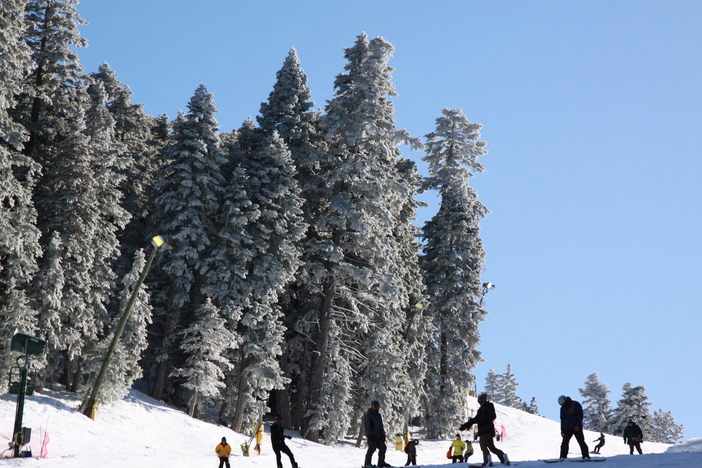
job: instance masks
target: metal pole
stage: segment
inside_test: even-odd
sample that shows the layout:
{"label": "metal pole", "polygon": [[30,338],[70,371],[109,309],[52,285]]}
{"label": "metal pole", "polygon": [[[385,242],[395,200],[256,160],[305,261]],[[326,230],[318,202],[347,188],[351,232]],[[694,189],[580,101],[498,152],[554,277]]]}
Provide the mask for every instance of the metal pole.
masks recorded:
{"label": "metal pole", "polygon": [[14,424],[14,429],[12,439],[14,451],[14,457],[18,457],[22,445],[24,441],[19,438],[23,438],[22,431],[23,410],[25,401],[28,371],[27,367],[28,361],[28,354],[27,349],[28,345],[28,341],[25,341],[25,349],[24,362],[22,367],[20,370],[20,379],[17,400],[15,421]]}
{"label": "metal pole", "polygon": [[158,248],[163,244],[155,242],[146,263],[135,286],[126,308],[121,318],[102,364],[92,391],[88,399],[83,402],[82,409],[83,414],[94,419],[94,407],[96,404],[98,392],[103,381],[113,353],[124,329],[131,310],[136,300],[139,291],[151,266]]}

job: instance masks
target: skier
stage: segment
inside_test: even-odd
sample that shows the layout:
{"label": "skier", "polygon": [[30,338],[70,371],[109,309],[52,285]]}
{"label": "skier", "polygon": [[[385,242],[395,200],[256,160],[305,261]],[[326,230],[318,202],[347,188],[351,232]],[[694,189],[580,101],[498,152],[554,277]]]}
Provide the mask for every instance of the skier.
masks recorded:
{"label": "skier", "polygon": [[560,450],[560,459],[563,460],[567,459],[570,438],[574,436],[580,447],[583,460],[590,460],[589,450],[585,442],[582,428],[583,420],[583,412],[582,407],[579,402],[573,400],[569,397],[562,395],[558,397],[558,402],[561,407],[560,411],[561,427],[562,442]]}
{"label": "skier", "polygon": [[231,446],[227,442],[225,437],[222,437],[220,444],[216,445],[215,451],[220,460],[219,464],[219,468],[223,468],[226,463],[226,468],[230,468],[229,457],[231,450]]}
{"label": "skier", "polygon": [[639,454],[642,454],[642,450],[640,445],[643,441],[643,434],[641,429],[633,420],[629,420],[628,424],[623,433],[624,442],[629,444],[630,450],[630,454],[634,454],[634,449],[635,447]]}
{"label": "skier", "polygon": [[413,439],[408,441],[406,445],[404,450],[408,457],[405,466],[413,465],[417,465],[416,458],[416,447],[419,441],[417,439]]}
{"label": "skier", "polygon": [[263,440],[264,436],[264,428],[263,424],[260,424],[255,436],[256,444],[254,448],[254,449],[260,456],[261,450],[261,444]]}
{"label": "skier", "polygon": [[480,442],[480,446],[483,453],[483,462],[482,466],[492,466],[492,462],[488,460],[490,452],[494,453],[504,465],[511,465],[506,453],[496,448],[493,441],[495,434],[494,422],[496,415],[494,405],[489,401],[486,393],[483,393],[478,396],[478,402],[480,406],[475,416],[458,428],[461,430],[469,429],[473,424],[477,424]]}
{"label": "skier", "polygon": [[452,463],[463,463],[464,461],[463,453],[466,448],[466,444],[461,439],[461,435],[456,433],[455,440],[451,443],[452,455]]}
{"label": "skier", "polygon": [[594,440],[593,442],[598,442],[598,444],[596,445],[591,453],[594,453],[599,454],[600,452],[600,448],[604,446],[605,444],[605,437],[603,433],[601,432],[599,438]]}
{"label": "skier", "polygon": [[378,450],[378,467],[381,468],[392,466],[385,462],[385,455],[387,448],[385,441],[386,437],[382,420],[382,416],[379,412],[380,404],[377,400],[373,400],[370,407],[364,416],[364,427],[368,445],[364,464],[365,468],[369,468],[373,466],[371,463],[372,457],[376,449]]}
{"label": "skier", "polygon": [[270,427],[271,441],[272,447],[276,457],[277,468],[282,468],[281,453],[285,453],[289,458],[293,468],[298,468],[298,464],[296,462],[292,453],[286,444],[285,439],[289,439],[292,437],[284,435],[284,428],[282,424],[281,415],[277,414],[274,417],[274,422]]}

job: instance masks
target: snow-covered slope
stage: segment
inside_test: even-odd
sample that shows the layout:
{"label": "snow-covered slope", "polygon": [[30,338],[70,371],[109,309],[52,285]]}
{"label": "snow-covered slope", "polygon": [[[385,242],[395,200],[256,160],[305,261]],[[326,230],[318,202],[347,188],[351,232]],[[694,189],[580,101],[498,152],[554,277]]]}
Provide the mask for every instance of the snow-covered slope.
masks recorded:
{"label": "snow-covered slope", "polygon": [[[226,428],[190,418],[182,412],[133,390],[125,400],[111,407],[100,407],[95,421],[90,420],[74,409],[81,403],[72,394],[51,391],[29,397],[25,409],[24,425],[32,428],[32,451],[36,455],[40,452],[41,430],[49,430],[48,458],[1,460],[4,466],[75,468],[94,466],[101,468],[188,468],[218,466],[213,448],[224,435],[233,447],[232,466],[238,468],[275,467],[275,461],[267,435],[261,455],[242,457],[237,447],[247,438]],[[557,457],[560,443],[559,426],[556,422],[496,404],[498,415],[497,426],[505,425],[507,438],[497,443],[521,467],[546,467],[537,459]],[[601,454],[608,457],[606,468],[702,467],[702,440],[693,440],[675,447],[647,442],[643,444],[644,456],[628,456],[628,448],[619,437],[609,436]],[[349,443],[332,446],[320,445],[295,437],[288,443],[302,468],[357,468],[363,463],[364,451]],[[451,441],[420,440],[417,461],[425,467],[446,465],[445,453]],[[2,395],[0,399],[0,444],[4,447],[11,434],[15,411],[14,395]],[[387,459],[393,466],[405,465],[406,455],[389,447]],[[471,464],[481,463],[479,448],[475,443],[476,454],[470,458]],[[577,456],[576,442],[571,442],[571,455]],[[594,440],[598,434],[587,432],[587,442]],[[290,465],[284,455],[284,467]],[[471,400],[470,405],[477,407],[475,400]]]}

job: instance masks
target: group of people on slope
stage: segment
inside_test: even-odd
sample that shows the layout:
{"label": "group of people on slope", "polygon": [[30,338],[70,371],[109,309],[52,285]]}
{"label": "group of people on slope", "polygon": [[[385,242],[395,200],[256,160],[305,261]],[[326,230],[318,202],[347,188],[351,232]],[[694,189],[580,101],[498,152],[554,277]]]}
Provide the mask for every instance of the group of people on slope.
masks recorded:
{"label": "group of people on slope", "polygon": [[[479,407],[475,416],[459,427],[461,431],[470,429],[472,425],[477,425],[477,432],[483,457],[483,466],[493,466],[491,454],[495,454],[503,465],[512,465],[506,453],[496,447],[494,442],[496,411],[485,392],[478,396]],[[570,439],[574,436],[579,445],[583,459],[590,460],[587,444],[584,439],[583,428],[583,412],[581,404],[562,394],[559,398],[562,442],[560,448],[560,460],[566,460],[568,453]],[[378,468],[392,467],[385,460],[386,450],[386,435],[381,414],[379,401],[374,400],[362,419],[368,446],[365,457],[364,468],[372,468],[372,458],[376,450],[378,451]],[[289,458],[293,468],[299,468],[285,440],[291,437],[285,435],[280,415],[276,415],[270,428],[272,447],[276,455],[277,468],[282,468],[281,453],[285,453]],[[639,426],[630,420],[624,431],[624,442],[630,445],[630,455],[635,449],[642,455],[641,444],[643,440],[643,434]],[[473,453],[472,444],[463,442],[459,433],[451,445],[453,463],[463,462]],[[219,468],[230,468],[229,459],[231,448],[224,437],[215,450],[220,460]],[[416,465],[416,450],[417,440],[409,440],[405,448],[408,457],[405,466]],[[599,442],[592,453],[598,453],[605,442],[604,434],[600,432],[600,437],[594,441]]]}

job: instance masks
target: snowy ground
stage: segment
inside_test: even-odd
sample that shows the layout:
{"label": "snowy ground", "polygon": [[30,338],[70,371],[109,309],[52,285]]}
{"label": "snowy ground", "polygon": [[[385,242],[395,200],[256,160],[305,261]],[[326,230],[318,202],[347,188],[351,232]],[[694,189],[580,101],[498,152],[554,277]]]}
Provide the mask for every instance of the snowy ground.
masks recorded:
{"label": "snowy ground", "polygon": [[[180,468],[217,467],[218,461],[213,449],[223,435],[233,447],[232,468],[276,467],[267,433],[261,456],[242,457],[238,446],[248,438],[223,427],[190,418],[179,411],[133,390],[127,399],[111,407],[100,407],[95,422],[75,410],[80,402],[73,396],[59,391],[29,396],[25,408],[24,425],[32,428],[32,451],[36,456],[40,451],[41,430],[49,430],[48,458],[2,460],[2,466],[19,467],[84,468],[91,466],[102,468]],[[505,424],[508,437],[496,444],[522,467],[547,467],[540,459],[557,457],[560,443],[559,423],[509,408],[496,405],[498,413],[497,426]],[[702,438],[676,446],[644,442],[644,456],[630,456],[621,437],[608,436],[601,454],[609,458],[603,468],[702,467]],[[295,437],[288,443],[302,468],[360,468],[365,451],[348,444],[324,446]],[[467,465],[447,465],[445,457],[450,441],[420,440],[417,459],[425,468],[442,466],[460,468]],[[13,426],[15,410],[15,395],[2,395],[0,399],[0,445],[5,448]],[[395,466],[404,465],[407,456],[389,446],[387,460]],[[471,464],[479,464],[482,460],[476,443],[476,454],[469,459]],[[591,446],[598,434],[586,432],[586,439]],[[577,445],[573,439],[571,443],[571,457],[577,457]],[[284,467],[290,467],[284,455]]]}

